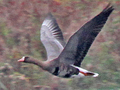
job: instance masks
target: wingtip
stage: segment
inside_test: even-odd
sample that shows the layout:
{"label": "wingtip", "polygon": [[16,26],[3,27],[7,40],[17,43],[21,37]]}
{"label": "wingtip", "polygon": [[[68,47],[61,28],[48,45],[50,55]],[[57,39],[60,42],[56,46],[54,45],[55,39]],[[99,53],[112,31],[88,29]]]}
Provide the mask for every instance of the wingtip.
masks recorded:
{"label": "wingtip", "polygon": [[111,11],[111,13],[114,9],[114,6],[110,3],[108,3],[106,7],[105,7],[103,11],[106,12],[107,11]]}
{"label": "wingtip", "polygon": [[[49,24],[54,21],[55,21],[55,19],[53,15],[52,16],[51,12],[49,12],[46,17],[42,24],[42,25],[46,25],[47,27],[48,23],[50,23]],[[48,21],[49,21],[50,22],[48,22]]]}
{"label": "wingtip", "polygon": [[99,16],[100,14],[105,16],[106,17],[107,17],[113,12],[114,8],[114,6],[110,3],[109,2],[105,8],[104,8],[102,12],[100,12]]}
{"label": "wingtip", "polygon": [[53,17],[52,13],[50,12],[48,13],[46,18],[50,18]]}

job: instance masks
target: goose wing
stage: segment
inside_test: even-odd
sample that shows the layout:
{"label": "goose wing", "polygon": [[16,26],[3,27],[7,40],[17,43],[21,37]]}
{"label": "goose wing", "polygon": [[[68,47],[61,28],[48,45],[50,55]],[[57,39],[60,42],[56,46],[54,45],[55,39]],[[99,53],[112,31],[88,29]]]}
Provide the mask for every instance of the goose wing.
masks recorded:
{"label": "goose wing", "polygon": [[87,53],[88,51],[88,50],[93,42],[95,38],[99,33],[106,22],[109,16],[114,9],[112,6],[108,5],[101,13],[96,16],[91,20],[84,25],[72,36],[70,38],[67,44],[62,52],[58,58],[61,61],[59,62],[63,62],[65,64],[73,64],[77,66],[80,66],[82,61]]}
{"label": "goose wing", "polygon": [[40,37],[43,44],[47,52],[47,60],[51,60],[59,56],[59,55],[63,49],[65,45],[65,41],[64,40],[63,35],[60,28],[59,27],[56,21],[56,20],[50,12],[47,17],[45,19],[42,24],[40,34],[41,32],[41,37]]}

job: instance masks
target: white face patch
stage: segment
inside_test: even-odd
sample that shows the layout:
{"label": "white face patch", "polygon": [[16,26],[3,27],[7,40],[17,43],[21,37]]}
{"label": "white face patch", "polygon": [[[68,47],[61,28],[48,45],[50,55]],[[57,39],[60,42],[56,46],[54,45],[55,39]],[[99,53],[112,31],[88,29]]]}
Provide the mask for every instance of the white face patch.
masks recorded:
{"label": "white face patch", "polygon": [[25,56],[23,56],[22,58],[24,61],[25,57]]}
{"label": "white face patch", "polygon": [[25,58],[25,56],[22,57],[22,58],[17,61],[19,62],[24,62]]}

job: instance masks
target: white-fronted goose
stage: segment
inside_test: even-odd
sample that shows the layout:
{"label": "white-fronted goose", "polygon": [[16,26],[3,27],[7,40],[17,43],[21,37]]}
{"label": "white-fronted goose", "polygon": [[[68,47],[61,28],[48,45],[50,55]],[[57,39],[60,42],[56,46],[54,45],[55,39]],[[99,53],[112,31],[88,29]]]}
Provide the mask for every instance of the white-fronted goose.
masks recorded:
{"label": "white-fronted goose", "polygon": [[31,63],[39,66],[43,69],[53,74],[54,75],[65,78],[75,77],[79,77],[88,76],[97,77],[98,75],[97,73],[91,72],[82,68],[80,68],[82,60],[83,60],[89,49],[95,38],[101,30],[106,22],[109,16],[114,9],[112,5],[111,7],[110,3],[104,10],[80,28],[75,34],[71,36],[67,44],[65,42],[61,31],[54,17],[50,14],[48,14],[48,15],[44,21],[41,28],[41,40],[46,49],[47,53],[47,61],[42,61],[29,57],[27,57],[25,56],[18,60],[20,62]]}

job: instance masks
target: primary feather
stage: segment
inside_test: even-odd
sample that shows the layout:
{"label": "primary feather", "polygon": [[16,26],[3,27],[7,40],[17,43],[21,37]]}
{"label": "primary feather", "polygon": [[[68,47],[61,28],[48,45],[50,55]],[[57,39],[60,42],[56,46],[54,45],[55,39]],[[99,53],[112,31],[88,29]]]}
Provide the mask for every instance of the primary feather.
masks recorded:
{"label": "primary feather", "polygon": [[60,62],[62,62],[66,64],[74,64],[76,66],[80,66],[82,61],[87,53],[96,36],[97,36],[103,27],[107,20],[109,15],[110,15],[113,10],[114,10],[112,6],[108,5],[101,13],[96,16],[91,20],[84,25],[72,36],[71,37],[68,42],[66,46],[63,51],[59,57]]}
{"label": "primary feather", "polygon": [[103,11],[88,22],[84,25],[73,35],[71,37],[65,47],[65,44],[62,33],[54,17],[50,14],[47,16],[42,25],[41,30],[41,40],[46,49],[48,58],[47,61],[44,62],[30,57],[24,57],[17,61],[21,62],[30,63],[37,65],[43,69],[46,70],[54,75],[61,77],[68,78],[73,77],[77,77],[90,76],[97,77],[99,74],[89,71],[80,67],[81,63],[88,51],[94,40],[101,30],[106,22],[109,16],[114,9],[113,6],[109,5],[103,10]]}
{"label": "primary feather", "polygon": [[47,60],[52,60],[58,57],[61,52],[63,49],[65,45],[66,44],[64,40],[63,35],[60,28],[59,27],[56,21],[56,20],[50,12],[43,22],[42,26],[41,27],[41,32],[40,30],[41,34],[41,38],[40,38],[42,42],[46,49],[47,53]]}

